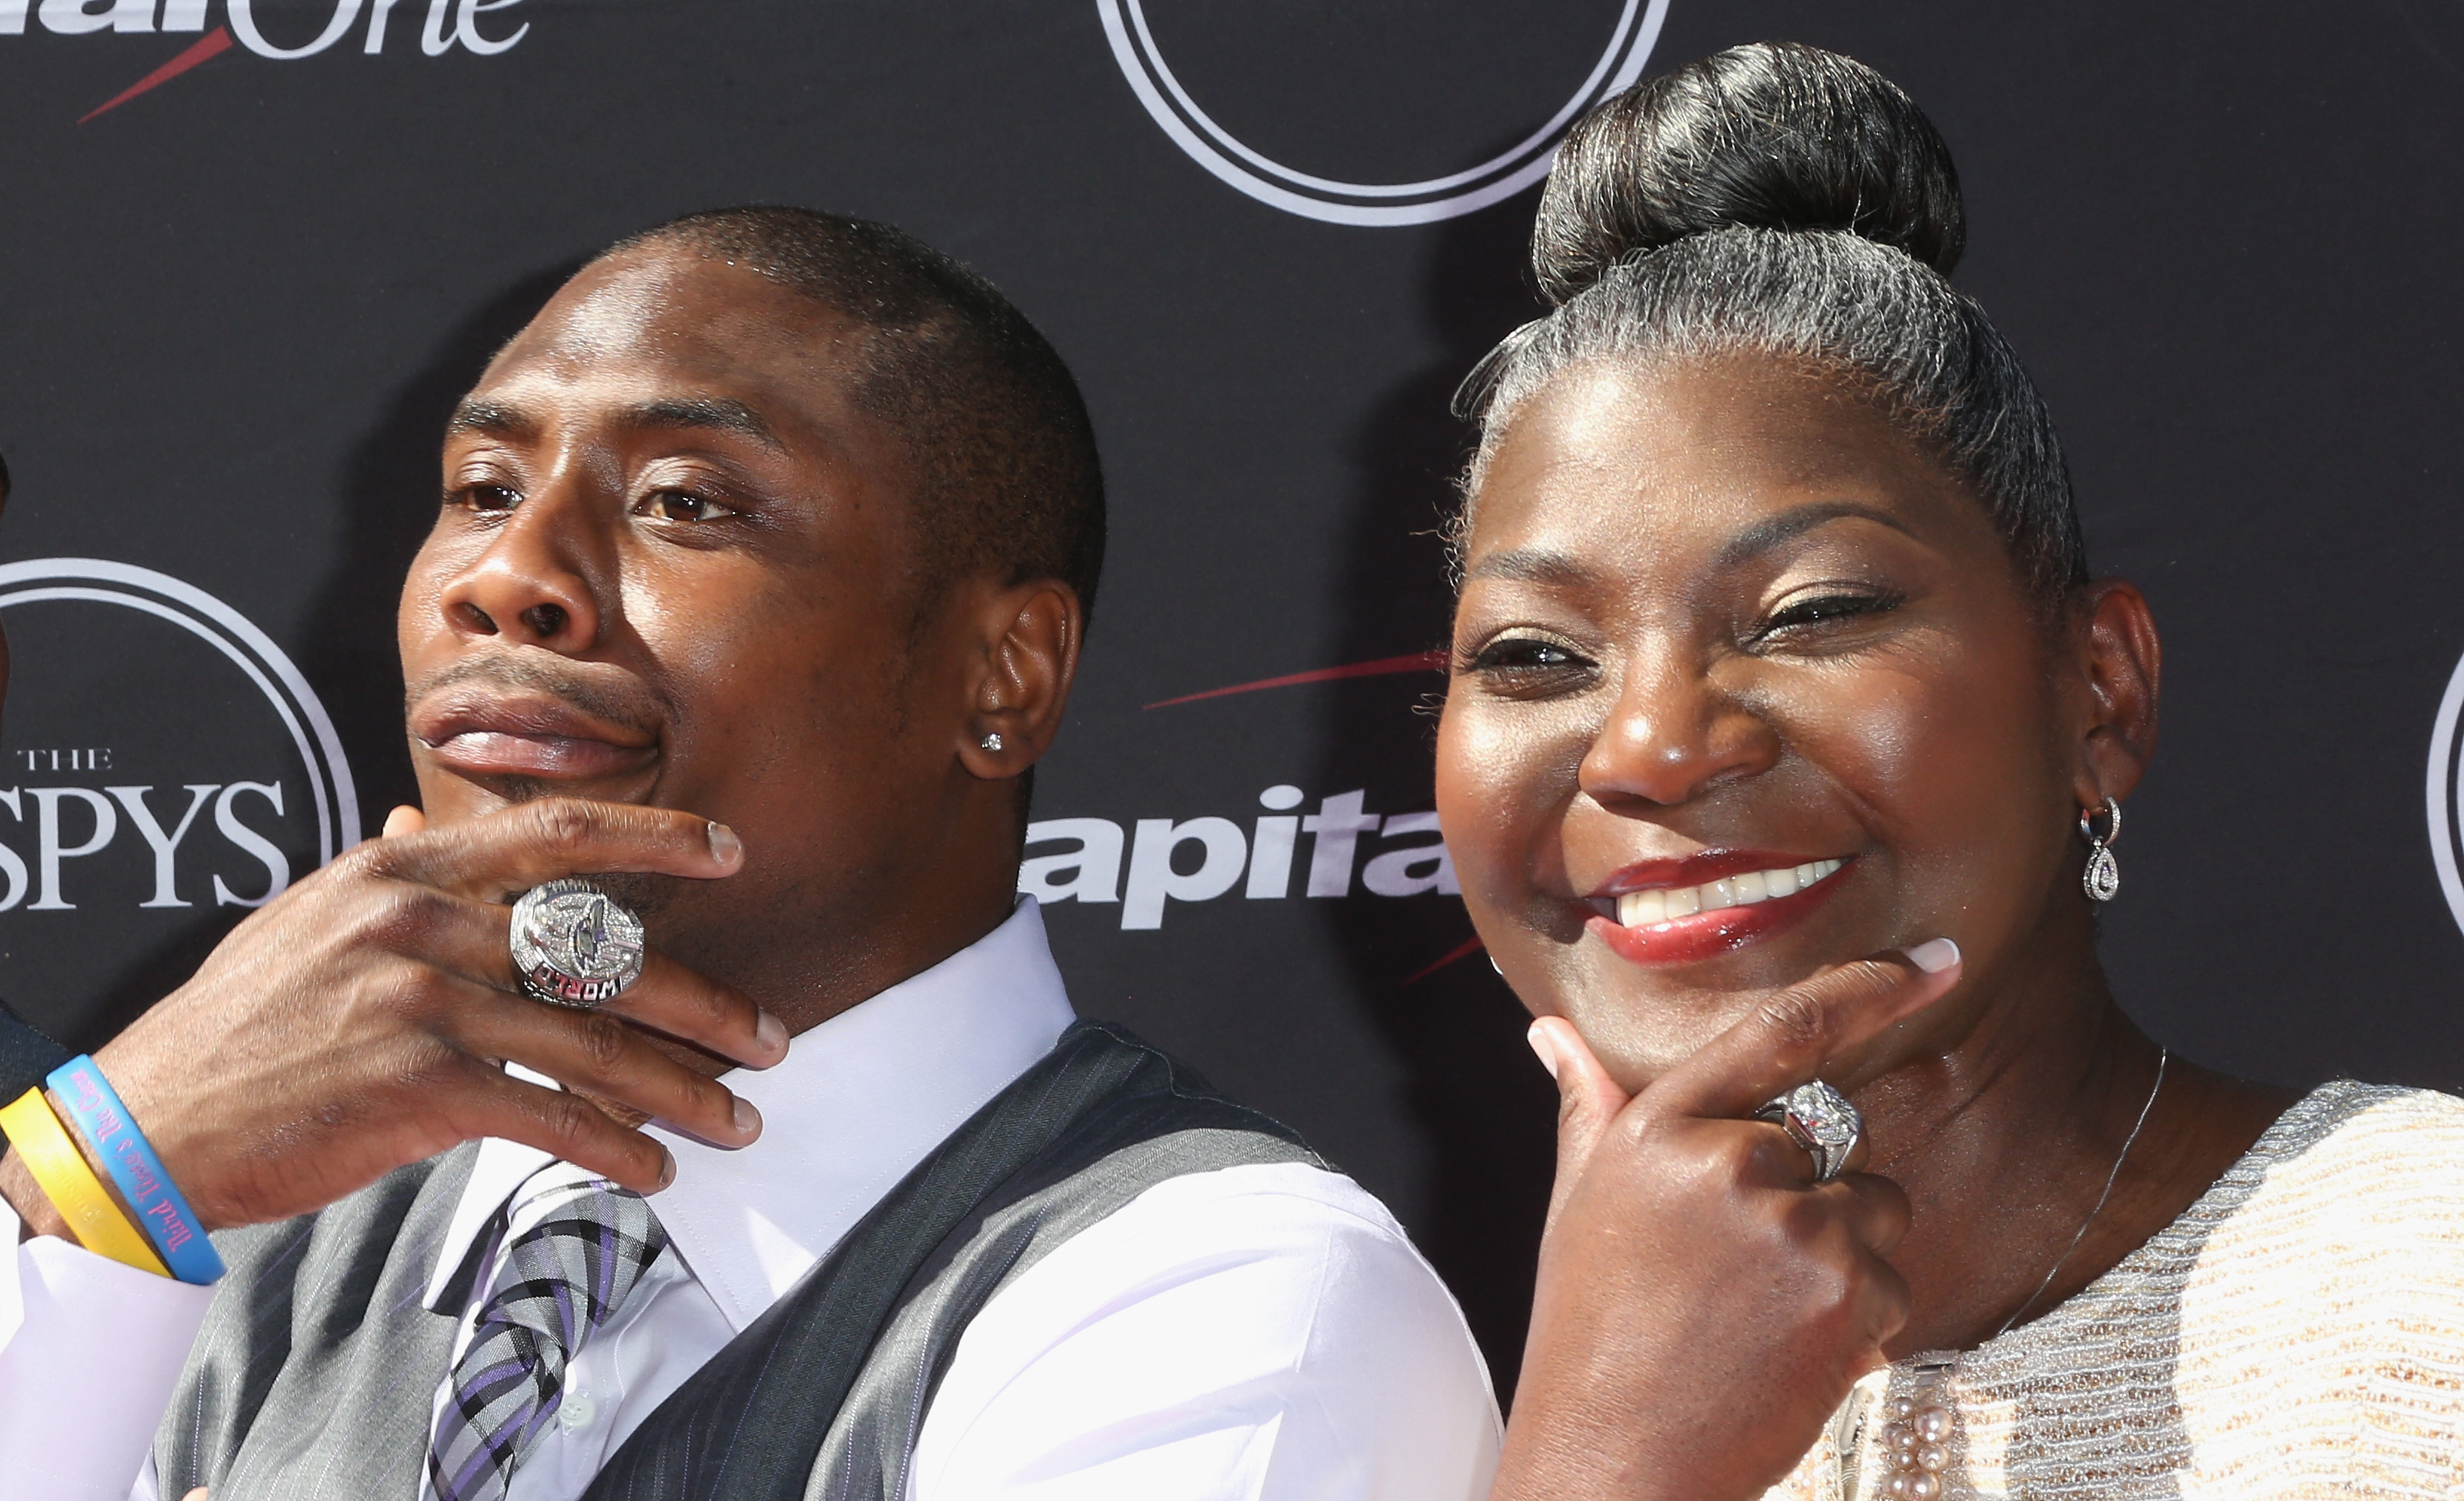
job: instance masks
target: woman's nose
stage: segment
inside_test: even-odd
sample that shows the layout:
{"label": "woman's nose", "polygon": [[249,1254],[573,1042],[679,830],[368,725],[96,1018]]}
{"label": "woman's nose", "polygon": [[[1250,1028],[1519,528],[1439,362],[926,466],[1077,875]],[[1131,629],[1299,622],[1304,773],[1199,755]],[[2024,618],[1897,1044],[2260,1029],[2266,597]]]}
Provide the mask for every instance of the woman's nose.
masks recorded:
{"label": "woman's nose", "polygon": [[1690,802],[1721,783],[1761,774],[1778,762],[1780,739],[1770,724],[1719,687],[1708,675],[1683,663],[1638,664],[1629,673],[1611,715],[1595,739],[1579,769],[1582,790],[1604,805],[1634,798],[1667,806]]}
{"label": "woman's nose", "polygon": [[594,588],[582,506],[549,493],[527,497],[514,507],[490,543],[444,590],[440,602],[453,630],[468,637],[500,637],[505,644],[537,646],[570,654],[585,651],[598,640],[603,615]]}

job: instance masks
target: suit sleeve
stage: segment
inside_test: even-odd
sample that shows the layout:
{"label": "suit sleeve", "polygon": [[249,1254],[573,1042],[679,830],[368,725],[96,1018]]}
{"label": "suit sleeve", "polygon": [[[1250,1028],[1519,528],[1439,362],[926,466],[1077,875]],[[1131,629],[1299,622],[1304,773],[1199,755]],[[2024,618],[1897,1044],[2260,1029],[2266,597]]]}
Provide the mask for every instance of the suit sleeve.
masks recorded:
{"label": "suit sleeve", "polygon": [[0,1473],[6,1493],[59,1501],[123,1501],[147,1498],[151,1443],[214,1292],[125,1267],[55,1237],[23,1239],[19,1218],[0,1200]]}
{"label": "suit sleeve", "polygon": [[1382,1206],[1347,1179],[1302,1165],[1243,1166],[1165,1181],[1057,1248],[990,1300],[963,1335],[925,1420],[909,1483],[910,1501],[1467,1501],[1485,1495],[1497,1457],[1500,1424],[1483,1360],[1451,1296]]}

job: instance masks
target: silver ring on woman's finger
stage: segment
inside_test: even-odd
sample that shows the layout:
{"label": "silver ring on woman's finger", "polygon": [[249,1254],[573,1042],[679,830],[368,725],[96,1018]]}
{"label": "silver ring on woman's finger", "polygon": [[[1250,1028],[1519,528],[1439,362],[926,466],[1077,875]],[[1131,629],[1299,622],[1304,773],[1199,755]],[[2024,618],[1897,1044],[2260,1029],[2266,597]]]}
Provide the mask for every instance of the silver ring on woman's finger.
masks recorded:
{"label": "silver ring on woman's finger", "polygon": [[1814,1158],[1815,1182],[1828,1184],[1838,1177],[1863,1132],[1861,1115],[1838,1091],[1818,1079],[1796,1087],[1754,1111],[1755,1118],[1780,1125],[1795,1142]]}
{"label": "silver ring on woman's finger", "polygon": [[528,891],[513,906],[510,940],[513,966],[523,993],[542,1002],[577,1009],[593,1009],[617,998],[641,977],[644,960],[644,927],[635,915],[596,886],[583,879],[553,880]]}

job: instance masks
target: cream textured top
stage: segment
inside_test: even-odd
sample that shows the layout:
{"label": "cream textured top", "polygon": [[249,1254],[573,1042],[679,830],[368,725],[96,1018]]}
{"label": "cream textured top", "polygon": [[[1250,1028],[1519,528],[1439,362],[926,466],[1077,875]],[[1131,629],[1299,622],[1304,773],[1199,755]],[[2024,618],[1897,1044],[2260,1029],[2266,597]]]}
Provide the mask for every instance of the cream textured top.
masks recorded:
{"label": "cream textured top", "polygon": [[[2178,1219],[2051,1313],[1975,1349],[1906,1360],[1867,1378],[1804,1460],[1766,1501],[1866,1501],[1902,1496],[2290,1501],[2294,1497],[2464,1497],[2464,1101],[2431,1092],[2338,1082],[2308,1094]],[[1917,1468],[1912,1451],[1947,1425],[1946,1434]]]}

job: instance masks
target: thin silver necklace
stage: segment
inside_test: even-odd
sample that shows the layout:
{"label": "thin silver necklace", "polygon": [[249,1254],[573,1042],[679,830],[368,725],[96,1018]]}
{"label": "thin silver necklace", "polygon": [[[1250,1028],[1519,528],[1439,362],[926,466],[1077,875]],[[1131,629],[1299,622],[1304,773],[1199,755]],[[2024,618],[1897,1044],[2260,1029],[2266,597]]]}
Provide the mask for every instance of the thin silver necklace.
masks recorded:
{"label": "thin silver necklace", "polygon": [[2072,1254],[2076,1251],[2108,1202],[2129,1154],[2147,1119],[2163,1084],[2169,1052],[2161,1047],[2155,1080],[2139,1115],[2124,1142],[2096,1203],[2062,1254],[2055,1263],[2028,1300],[2011,1314],[1991,1337],[1997,1338],[2007,1332],[2043,1296]]}

